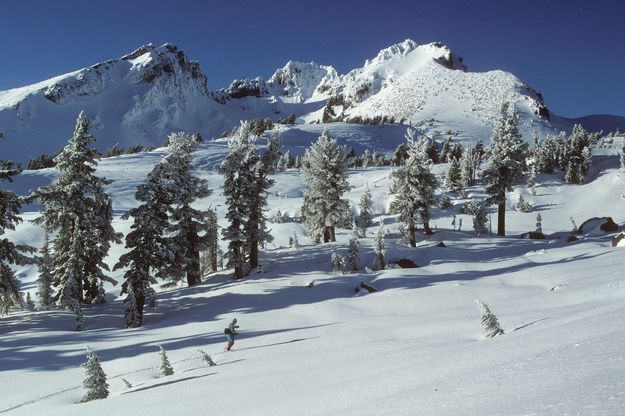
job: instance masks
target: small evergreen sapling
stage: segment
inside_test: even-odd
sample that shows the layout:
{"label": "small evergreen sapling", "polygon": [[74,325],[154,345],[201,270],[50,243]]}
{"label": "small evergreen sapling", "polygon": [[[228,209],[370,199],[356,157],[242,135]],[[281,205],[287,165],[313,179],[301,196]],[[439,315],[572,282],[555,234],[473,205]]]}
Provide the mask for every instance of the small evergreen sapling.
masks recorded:
{"label": "small evergreen sapling", "polygon": [[382,270],[386,267],[384,256],[386,253],[384,239],[384,228],[381,224],[377,231],[376,235],[374,239],[374,249],[375,257],[374,266],[374,270]]}
{"label": "small evergreen sapling", "polygon": [[159,345],[160,351],[161,363],[160,368],[160,372],[161,376],[169,376],[174,374],[174,370],[169,362],[166,352],[163,347]]}
{"label": "small evergreen sapling", "polygon": [[481,323],[484,333],[487,338],[491,338],[499,335],[504,334],[504,330],[500,326],[498,321],[495,315],[490,311],[489,307],[480,300],[475,300],[482,315],[481,319]]}
{"label": "small evergreen sapling", "polygon": [[358,267],[359,259],[359,244],[357,238],[353,237],[350,239],[348,253],[345,259],[345,265],[347,271],[354,272],[358,270],[359,266]]}
{"label": "small evergreen sapling", "polygon": [[518,212],[528,213],[532,211],[532,207],[530,203],[524,199],[522,195],[519,195],[519,198],[515,207]]}
{"label": "small evergreen sapling", "polygon": [[478,204],[476,208],[475,213],[473,220],[473,228],[476,234],[488,234],[488,217],[485,204],[483,202]]}
{"label": "small evergreen sapling", "polygon": [[292,248],[299,249],[300,247],[296,231],[294,230],[293,229],[292,240]]}
{"label": "small evergreen sapling", "polygon": [[345,267],[345,263],[344,258],[340,255],[336,249],[332,252],[331,259],[332,271],[336,274],[344,274]]}
{"label": "small evergreen sapling", "polygon": [[542,217],[540,213],[539,213],[536,218],[536,232],[542,234]]}
{"label": "small evergreen sapling", "polygon": [[358,225],[361,230],[361,235],[366,238],[366,232],[367,228],[373,224],[372,209],[373,204],[372,195],[368,186],[366,183],[364,192],[361,196],[359,204],[360,213],[357,220]]}
{"label": "small evergreen sapling", "polygon": [[133,386],[127,379],[123,378],[122,377],[122,382],[123,382],[127,389],[131,389]]}
{"label": "small evergreen sapling", "polygon": [[202,350],[197,349],[199,350],[198,351],[201,355],[202,360],[209,366],[215,366],[217,365],[212,359],[209,354]]}
{"label": "small evergreen sapling", "polygon": [[106,398],[109,394],[106,376],[100,364],[100,362],[94,350],[89,346],[87,346],[87,362],[81,365],[86,368],[87,377],[83,382],[83,386],[88,392],[82,397],[81,402],[85,402],[93,400]]}

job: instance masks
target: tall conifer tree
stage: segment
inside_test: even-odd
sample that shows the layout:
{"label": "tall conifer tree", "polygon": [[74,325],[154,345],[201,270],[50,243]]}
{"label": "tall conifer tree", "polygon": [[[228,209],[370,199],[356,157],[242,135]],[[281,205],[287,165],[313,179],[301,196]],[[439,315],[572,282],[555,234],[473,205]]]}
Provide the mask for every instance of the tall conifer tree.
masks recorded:
{"label": "tall conifer tree", "polygon": [[[26,246],[16,245],[6,238],[0,238],[0,315],[7,313],[9,308],[13,306],[23,307],[22,302],[19,292],[19,283],[11,267],[12,264],[24,264],[31,261],[24,255],[28,252],[33,252],[32,248]],[[18,214],[21,208],[21,203],[18,197],[14,192],[3,189],[0,189],[0,237],[5,234],[6,230],[14,230],[16,225],[22,221]],[[20,168],[15,166],[11,161],[4,160],[0,160],[0,182],[11,182],[13,177],[21,172]],[[0,140],[4,136],[0,132]]]}
{"label": "tall conifer tree", "polygon": [[82,111],[77,120],[75,131],[68,143],[54,159],[55,164],[60,173],[59,177],[50,185],[39,188],[32,194],[32,198],[39,199],[46,207],[45,211],[34,223],[41,225],[54,236],[52,243],[51,260],[55,286],[59,288],[55,298],[61,307],[69,308],[77,313],[77,319],[81,320],[80,303],[101,303],[105,302],[103,282],[118,283],[113,279],[103,273],[109,269],[104,260],[108,253],[111,242],[120,243],[120,234],[116,233],[112,226],[112,206],[111,199],[105,192],[103,187],[112,181],[94,175],[98,152],[90,146],[96,139],[89,133],[90,122]]}
{"label": "tall conifer tree", "polygon": [[304,224],[314,241],[318,241],[323,237],[323,242],[331,242],[336,241],[335,234],[335,229],[340,219],[348,216],[349,208],[348,200],[342,199],[343,194],[349,190],[346,172],[348,167],[347,149],[343,146],[338,145],[337,141],[329,136],[328,130],[324,130],[321,136],[306,151],[302,164],[302,172],[308,184],[308,188],[305,194],[302,209]]}
{"label": "tall conifer tree", "polygon": [[528,151],[528,145],[522,139],[518,129],[518,121],[519,117],[515,106],[505,102],[501,108],[499,123],[493,131],[489,153],[489,159],[487,165],[481,173],[486,185],[485,190],[487,195],[486,204],[491,205],[496,204],[498,208],[498,236],[505,236],[505,226],[506,192],[513,191],[512,187],[522,176]]}
{"label": "tall conifer tree", "polygon": [[426,138],[416,139],[414,130],[409,129],[406,135],[408,143],[408,158],[405,164],[391,174],[393,180],[390,191],[395,197],[390,206],[391,212],[399,215],[399,220],[406,224],[409,242],[412,247],[416,246],[415,232],[416,228],[416,222],[419,218],[423,224],[426,234],[431,234],[429,223],[429,208],[435,204],[435,191],[438,184],[436,177],[430,170],[431,161],[426,154],[428,143]]}

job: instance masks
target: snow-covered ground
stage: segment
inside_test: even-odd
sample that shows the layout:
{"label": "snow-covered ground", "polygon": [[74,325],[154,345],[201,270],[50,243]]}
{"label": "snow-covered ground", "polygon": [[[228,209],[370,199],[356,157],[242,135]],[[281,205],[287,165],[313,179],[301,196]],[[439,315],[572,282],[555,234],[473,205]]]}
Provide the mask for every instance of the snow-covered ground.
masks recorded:
{"label": "snow-covered ground", "polygon": [[[137,412],[155,415],[223,414],[238,415],[594,415],[619,416],[625,407],[625,287],[623,247],[611,247],[611,234],[589,233],[568,244],[572,216],[578,225],[592,216],[611,216],[621,227],[625,222],[625,173],[620,171],[616,156],[596,156],[590,183],[581,186],[563,185],[559,175],[539,175],[536,196],[522,186],[509,195],[510,209],[520,193],[536,207],[532,213],[507,212],[507,238],[473,235],[471,216],[458,214],[458,208],[434,209],[432,224],[438,231],[431,237],[420,236],[416,250],[401,245],[394,219],[388,212],[390,167],[350,171],[351,190],[347,196],[355,207],[367,183],[373,193],[376,224],[360,242],[361,272],[342,276],[331,274],[329,259],[333,248],[345,254],[351,231],[339,230],[336,243],[313,246],[299,223],[271,224],[275,240],[260,256],[265,271],[234,283],[228,270],[206,277],[200,286],[160,290],[157,309],[146,314],[144,327],[124,330],[119,288],[109,287],[110,301],[107,305],[85,307],[88,332],[73,332],[74,315],[66,311],[16,312],[0,319],[0,415],[113,415]],[[166,150],[102,159],[97,173],[114,180],[107,190],[113,195],[116,230],[126,233],[131,223],[119,217],[134,204],[133,191]],[[279,211],[295,217],[302,203],[304,181],[297,170],[277,174],[269,199],[269,216]],[[195,160],[214,191],[200,206],[216,205],[221,222],[225,208],[219,187],[222,181],[216,170],[227,149],[225,141],[204,143]],[[106,399],[77,405],[82,396],[87,344],[95,349],[107,374],[111,395]],[[409,258],[421,267],[414,269],[393,269],[366,273],[364,267],[373,265],[372,235],[382,221],[387,231],[387,260]],[[23,224],[8,235],[16,242],[42,246],[42,232],[27,221],[36,216],[37,205],[26,206]],[[476,298],[487,303],[507,333],[489,340],[482,336]],[[319,134],[312,125],[284,132],[284,145],[296,154]],[[12,186],[21,194],[52,179],[55,171],[43,170],[21,174]],[[404,132],[383,131],[388,134],[373,135],[364,147],[394,150]],[[223,327],[236,316],[242,331],[232,351],[224,354]],[[35,294],[36,269],[27,266],[18,270],[23,289]],[[176,373],[171,377],[159,377],[159,344],[165,348]],[[518,238],[519,234],[534,230],[538,212],[548,239],[539,241]],[[354,289],[362,280],[378,289],[377,293],[355,293]],[[218,365],[210,368],[202,362],[198,348],[209,353]],[[334,123],[332,133],[349,143],[349,131]],[[108,261],[112,266],[124,250],[121,245],[112,248]],[[450,229],[453,212],[464,221],[461,231]],[[301,249],[288,248],[288,237],[297,232]],[[484,193],[478,186],[468,193],[477,199]],[[446,165],[435,165],[436,172],[445,172]],[[362,128],[365,136],[373,127]]]}

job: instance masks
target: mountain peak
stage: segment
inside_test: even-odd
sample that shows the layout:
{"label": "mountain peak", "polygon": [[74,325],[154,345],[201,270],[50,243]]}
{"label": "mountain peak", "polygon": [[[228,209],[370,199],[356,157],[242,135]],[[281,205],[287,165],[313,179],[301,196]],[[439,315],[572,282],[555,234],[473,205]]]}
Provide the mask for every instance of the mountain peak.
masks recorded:
{"label": "mountain peak", "polygon": [[336,70],[331,66],[321,65],[311,61],[307,63],[289,60],[285,66],[277,70],[268,81],[268,84],[276,89],[275,93],[284,97],[289,97],[298,102],[303,102],[315,97],[324,95],[334,84],[338,83],[339,76]]}
{"label": "mountain peak", "polygon": [[410,39],[407,39],[402,42],[394,44],[388,47],[381,50],[380,51],[375,58],[366,61],[364,66],[368,66],[374,64],[379,63],[390,60],[398,56],[406,56],[410,52],[416,49],[419,45],[414,41]]}
{"label": "mountain peak", "polygon": [[453,53],[447,46],[440,42],[433,42],[421,45],[410,39],[407,39],[399,43],[394,44],[381,50],[375,58],[365,61],[364,67],[382,65],[387,62],[392,61],[401,60],[413,54],[413,52],[424,56],[430,58],[449,69],[460,70],[464,71],[467,69],[463,62],[463,58]]}

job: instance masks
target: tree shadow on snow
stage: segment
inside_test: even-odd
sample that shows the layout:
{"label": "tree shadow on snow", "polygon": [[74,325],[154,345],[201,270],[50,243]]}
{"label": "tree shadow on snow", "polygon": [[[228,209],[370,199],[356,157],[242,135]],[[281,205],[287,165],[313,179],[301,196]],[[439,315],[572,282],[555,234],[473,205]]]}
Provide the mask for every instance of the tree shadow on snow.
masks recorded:
{"label": "tree shadow on snow", "polygon": [[[409,257],[420,266],[459,262],[494,263],[485,271],[465,269],[450,273],[435,275],[415,269],[369,274],[329,275],[329,258],[334,248],[347,249],[337,243],[312,247],[307,245],[297,250],[283,249],[263,252],[263,262],[267,273],[253,273],[240,281],[231,280],[228,273],[220,273],[196,286],[171,290],[159,293],[157,310],[146,311],[143,328],[123,329],[123,303],[118,301],[103,305],[85,306],[84,311],[89,330],[82,332],[70,331],[75,326],[72,312],[58,311],[26,313],[3,318],[0,328],[0,370],[57,370],[67,368],[76,368],[85,361],[84,345],[94,346],[101,360],[129,359],[145,354],[154,354],[154,366],[158,366],[157,345],[161,345],[176,358],[176,350],[202,347],[210,353],[211,345],[226,345],[223,328],[226,324],[225,316],[285,309],[295,305],[315,304],[329,300],[354,297],[354,289],[361,281],[372,282],[378,290],[409,288],[420,288],[444,282],[475,279],[518,272],[551,264],[586,260],[603,254],[581,255],[545,262],[522,256],[530,251],[549,247],[549,242],[511,238],[489,238],[477,239],[471,233],[456,233],[445,248],[435,246],[436,239],[432,238],[425,247],[413,248],[390,245],[393,255]],[[307,336],[314,335],[310,330],[336,324],[336,322],[297,327],[242,331],[241,338],[246,340],[247,349],[287,344],[314,337],[285,339],[284,334],[307,330]],[[199,323],[207,330],[202,333],[196,326],[188,335],[159,338],[159,333],[167,333],[166,328]],[[361,247],[362,264],[371,264],[373,256],[370,238]],[[243,290],[249,285],[250,289],[262,284],[263,291]],[[254,338],[264,337],[265,344],[255,345]],[[317,277],[319,281],[311,288],[306,286]],[[509,260],[522,258],[526,260],[510,264]],[[105,344],[107,348],[100,348],[97,344]],[[440,233],[437,238],[444,237],[445,233]]]}
{"label": "tree shadow on snow", "polygon": [[148,390],[152,389],[166,386],[178,383],[192,380],[207,377],[218,373],[214,372],[202,375],[187,377],[179,379],[172,380],[139,388],[127,391],[120,394],[130,394]]}

